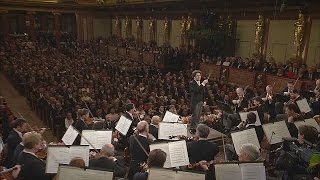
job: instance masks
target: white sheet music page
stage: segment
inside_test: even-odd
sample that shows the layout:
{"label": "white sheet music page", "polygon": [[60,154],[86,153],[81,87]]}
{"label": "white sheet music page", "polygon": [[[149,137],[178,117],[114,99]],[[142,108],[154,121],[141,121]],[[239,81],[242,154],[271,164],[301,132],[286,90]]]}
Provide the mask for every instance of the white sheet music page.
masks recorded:
{"label": "white sheet music page", "polygon": [[89,146],[70,146],[69,148],[69,152],[70,160],[74,158],[79,158],[79,157],[83,159],[85,163],[86,166],[89,166],[89,150],[90,152]]}
{"label": "white sheet music page", "polygon": [[[111,144],[112,135],[112,131],[103,131],[87,130],[83,130],[82,133],[81,141],[81,145],[89,145],[90,147],[90,149],[95,149],[87,142],[87,140],[93,145],[96,149],[100,149],[106,144]],[[85,138],[83,138],[84,136]]]}
{"label": "white sheet music page", "polygon": [[255,145],[259,148],[260,148],[260,146],[255,129],[253,128],[249,129],[248,129],[241,131],[231,133],[231,135],[236,152],[238,154],[240,153],[240,149],[242,145],[247,143],[251,143]]}
{"label": "white sheet music page", "polygon": [[242,179],[245,180],[266,180],[265,166],[261,163],[243,163],[239,165],[241,170]]}
{"label": "white sheet music page", "polygon": [[117,130],[121,133],[121,134],[126,135],[132,123],[132,121],[123,116],[121,116],[115,128]]}
{"label": "white sheet music page", "polygon": [[280,121],[278,122],[270,123],[262,125],[264,131],[269,143],[272,144],[274,144],[282,142],[282,138],[291,137],[290,133],[286,124],[285,121]]}
{"label": "white sheet music page", "polygon": [[159,149],[163,150],[166,154],[167,156],[164,166],[164,168],[168,168],[172,167],[171,164],[170,154],[169,151],[169,147],[168,143],[159,143],[157,144],[151,144],[150,147],[150,151],[154,150],[155,149]]}
{"label": "white sheet music page", "polygon": [[172,167],[176,167],[180,166],[189,165],[189,160],[187,148],[186,143],[186,141],[175,141],[177,142],[172,142],[168,143],[169,145],[169,152],[170,156],[171,164]]}
{"label": "white sheet music page", "polygon": [[88,180],[86,179],[95,180],[111,180],[113,177],[113,172],[104,171],[100,170],[86,169],[86,170],[81,168],[68,166],[64,165],[60,165],[59,168],[58,172],[57,177],[58,180]]}
{"label": "white sheet music page", "polygon": [[261,120],[260,119],[257,111],[252,111],[248,112],[239,112],[240,117],[241,121],[245,122],[247,118],[247,114],[251,112],[253,112],[256,116],[256,120],[255,124],[256,126],[260,126],[261,124]]}
{"label": "white sheet music page", "polygon": [[69,126],[69,127],[62,138],[62,142],[63,141],[65,145],[72,145],[74,141],[77,137],[78,136],[78,132],[73,126]]}
{"label": "white sheet music page", "polygon": [[187,128],[187,124],[177,123],[169,123],[161,122],[160,124],[159,122],[159,127],[158,138],[160,139],[173,140],[177,140],[177,138],[168,138],[171,136],[175,137],[180,135],[185,136],[187,136],[188,132]]}
{"label": "white sheet music page", "polygon": [[49,146],[47,151],[46,168],[46,173],[57,173],[59,165],[60,164],[69,164],[70,160],[69,152],[69,148],[68,147],[60,146]]}
{"label": "white sheet music page", "polygon": [[204,180],[205,178],[205,174],[195,173],[180,171],[178,171],[176,175],[176,176],[175,180],[188,180],[186,179],[195,180]]}
{"label": "white sheet music page", "polygon": [[304,98],[305,99],[297,100],[296,102],[301,112],[307,113],[311,111],[311,109],[306,99]]}
{"label": "white sheet music page", "polygon": [[151,168],[149,170],[148,180],[175,180],[176,172],[170,169]]}
{"label": "white sheet music page", "polygon": [[311,118],[310,119],[306,119],[303,121],[295,121],[294,123],[297,128],[299,128],[299,126],[304,125],[308,125],[312,126],[316,128],[319,133],[320,131],[320,127],[316,121],[315,119]]}
{"label": "white sheet music page", "polygon": [[167,110],[163,119],[163,122],[172,122],[173,123],[178,122],[179,116],[180,115],[177,115],[168,111]]}
{"label": "white sheet music page", "polygon": [[215,167],[215,172],[216,180],[242,180],[241,172],[240,168],[238,164],[216,164]]}

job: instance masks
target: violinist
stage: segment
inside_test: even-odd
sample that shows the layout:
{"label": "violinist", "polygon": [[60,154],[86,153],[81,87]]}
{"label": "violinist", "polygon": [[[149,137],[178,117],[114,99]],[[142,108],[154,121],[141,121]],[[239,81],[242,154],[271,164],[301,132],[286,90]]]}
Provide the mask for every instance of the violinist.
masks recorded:
{"label": "violinist", "polygon": [[248,107],[247,111],[257,111],[258,115],[260,120],[263,121],[264,119],[265,107],[263,103],[264,103],[262,99],[263,98],[258,97],[254,97],[252,100],[252,102],[250,106]]}
{"label": "violinist", "polygon": [[25,139],[24,145],[24,149],[18,158],[18,164],[23,166],[19,176],[23,179],[26,180],[36,180],[34,179],[48,180],[52,178],[51,176],[45,173],[45,169],[46,167],[45,162],[40,159],[36,156],[36,152],[40,149],[42,148],[42,138],[40,134],[35,132],[28,132],[31,133],[27,135]]}
{"label": "violinist", "polygon": [[14,166],[13,160],[14,152],[17,146],[21,143],[22,139],[23,133],[27,132],[28,125],[25,119],[17,119],[14,121],[14,125],[13,128],[10,132],[7,139],[7,145],[8,151],[7,156],[5,160],[5,166],[8,168],[10,168]]}
{"label": "violinist", "polygon": [[153,116],[151,120],[150,127],[149,125],[150,131],[150,132],[157,140],[158,138],[158,136],[159,124],[161,120],[159,116]]}
{"label": "violinist", "polygon": [[[320,115],[320,87],[317,89],[316,87],[314,91],[315,95],[311,100],[310,103],[311,101],[311,107],[313,111],[313,114],[316,115]],[[318,80],[319,82],[320,85],[320,79]]]}
{"label": "violinist", "polygon": [[260,125],[261,126],[256,126],[256,124],[255,124],[257,119],[256,114],[252,112],[249,112],[247,115],[247,117],[245,122],[241,122],[235,129],[236,130],[244,130],[248,129],[255,128],[255,129],[259,142],[261,142],[264,136],[264,132],[262,126]]}
{"label": "violinist", "polygon": [[239,156],[238,154],[239,158],[239,161],[242,162],[246,162],[250,161],[248,162],[257,161],[259,159],[260,155],[260,151],[258,147],[250,143],[246,143],[248,144],[243,144],[240,149]]}
{"label": "violinist", "polygon": [[285,112],[288,118],[287,117],[286,123],[290,133],[292,137],[298,138],[298,130],[294,123],[296,121],[300,120],[304,120],[304,116],[303,118],[299,113],[299,109],[296,104],[286,104],[285,107]]}
{"label": "violinist", "polygon": [[[78,110],[78,114],[80,118],[75,122],[73,126],[74,126],[81,134],[83,130],[91,130],[93,126],[93,122],[91,118],[89,116],[89,110],[85,109],[80,109]],[[79,134],[78,136],[74,142],[75,145],[79,145],[81,140],[81,136]]]}
{"label": "violinist", "polygon": [[219,149],[218,145],[212,142],[207,141],[207,138],[210,132],[210,130],[208,126],[204,124],[199,124],[196,129],[196,137],[200,139],[199,140],[189,143],[187,147],[188,149],[188,154],[190,161],[191,164],[198,163],[200,162],[200,165],[202,169],[206,172],[206,180],[213,179],[214,175],[213,174],[213,166],[207,166],[207,169],[204,165],[203,167],[204,161],[209,162],[214,160],[215,156],[219,153]]}
{"label": "violinist", "polygon": [[266,111],[270,116],[270,120],[274,120],[276,116],[275,105],[276,107],[276,100],[275,96],[273,92],[273,86],[269,85],[267,85],[265,89],[266,90],[266,94],[265,95],[262,99],[265,103],[264,102],[266,110]]}

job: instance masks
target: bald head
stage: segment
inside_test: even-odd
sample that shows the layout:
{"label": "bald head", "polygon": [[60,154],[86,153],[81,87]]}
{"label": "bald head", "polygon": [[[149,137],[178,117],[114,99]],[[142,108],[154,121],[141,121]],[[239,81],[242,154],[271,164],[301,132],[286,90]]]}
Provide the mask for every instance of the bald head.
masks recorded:
{"label": "bald head", "polygon": [[148,122],[144,121],[140,121],[137,125],[137,131],[140,133],[149,133],[149,127]]}
{"label": "bald head", "polygon": [[244,94],[244,90],[243,89],[239,87],[239,88],[236,89],[236,92],[238,96],[243,96]]}
{"label": "bald head", "polygon": [[319,87],[320,89],[320,80],[319,78],[316,82],[316,87]]}
{"label": "bald head", "polygon": [[114,156],[114,146],[111,144],[106,144],[101,148],[100,153],[102,156],[111,157],[109,156]]}

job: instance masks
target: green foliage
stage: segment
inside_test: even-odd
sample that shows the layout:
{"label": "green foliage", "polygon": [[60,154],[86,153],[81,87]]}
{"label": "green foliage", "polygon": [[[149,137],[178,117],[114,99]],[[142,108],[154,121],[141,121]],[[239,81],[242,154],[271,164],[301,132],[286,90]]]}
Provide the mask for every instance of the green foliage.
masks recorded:
{"label": "green foliage", "polygon": [[308,171],[311,172],[315,172],[319,173],[320,172],[316,172],[320,169],[320,153],[314,153],[311,158],[309,162]]}

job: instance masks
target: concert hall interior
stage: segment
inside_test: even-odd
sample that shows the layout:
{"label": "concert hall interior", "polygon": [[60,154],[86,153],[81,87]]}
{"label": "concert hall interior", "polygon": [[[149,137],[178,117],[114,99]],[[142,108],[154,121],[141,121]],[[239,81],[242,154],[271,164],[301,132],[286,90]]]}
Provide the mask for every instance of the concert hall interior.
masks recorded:
{"label": "concert hall interior", "polygon": [[0,0],[0,179],[13,180],[82,180],[86,179],[105,180],[179,180],[183,179],[202,180],[320,180],[320,0]]}

